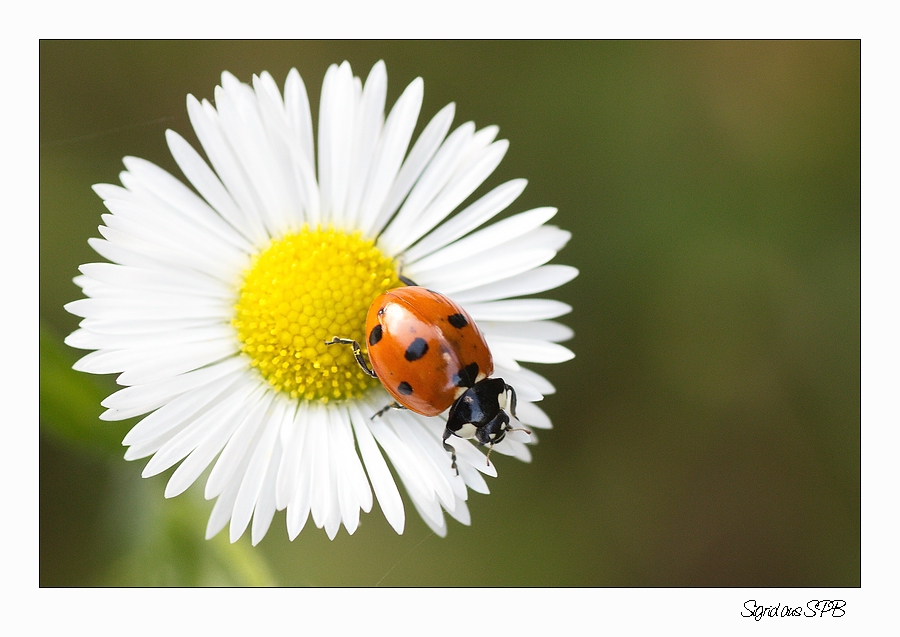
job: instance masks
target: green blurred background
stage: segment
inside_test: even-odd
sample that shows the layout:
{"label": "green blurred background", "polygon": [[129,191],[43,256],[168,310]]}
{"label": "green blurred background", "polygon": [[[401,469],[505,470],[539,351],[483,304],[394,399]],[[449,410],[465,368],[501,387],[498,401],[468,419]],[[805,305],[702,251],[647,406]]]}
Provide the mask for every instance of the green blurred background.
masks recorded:
{"label": "green blurred background", "polygon": [[[40,313],[41,317],[40,582],[43,586],[190,584],[557,586],[860,586],[860,44],[856,42],[66,42],[42,41],[40,48]],[[489,481],[491,496],[471,495],[472,526],[451,522],[447,539],[433,536],[406,499],[407,531],[397,537],[376,506],[352,537],[342,530],[333,542],[309,522],[295,542],[288,542],[283,513],[278,513],[266,538],[254,549],[246,536],[232,546],[225,531],[208,543],[203,538],[212,503],[202,500],[202,482],[172,501],[162,497],[168,473],[143,481],[143,461],[125,463],[120,440],[131,424],[99,422],[99,400],[114,390],[113,378],[77,374],[68,369],[78,354],[60,343],[78,322],[61,307],[81,294],[72,282],[79,264],[100,260],[87,244],[105,211],[91,184],[117,183],[123,155],[138,155],[182,177],[167,151],[163,131],[170,127],[194,142],[185,107],[185,94],[211,99],[222,69],[245,81],[267,69],[281,86],[291,66],[301,71],[316,111],[326,66],[346,59],[363,79],[377,59],[386,60],[389,106],[416,75],[426,82],[420,126],[449,101],[457,102],[456,123],[498,124],[511,150],[480,193],[510,178],[526,177],[530,184],[509,213],[550,204],[561,210],[554,221],[574,234],[556,262],[577,266],[582,275],[551,295],[572,305],[575,360],[558,366],[533,366],[558,387],[543,403],[556,428],[542,435],[531,465],[496,456],[501,477]]]}

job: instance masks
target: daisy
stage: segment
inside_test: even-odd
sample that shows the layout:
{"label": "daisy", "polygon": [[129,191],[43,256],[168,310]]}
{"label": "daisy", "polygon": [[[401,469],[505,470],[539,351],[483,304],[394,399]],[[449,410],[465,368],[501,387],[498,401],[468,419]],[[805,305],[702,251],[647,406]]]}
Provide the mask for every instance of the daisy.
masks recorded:
{"label": "daisy", "polygon": [[[494,125],[479,130],[469,121],[450,131],[455,105],[440,109],[409,148],[424,94],[421,77],[411,82],[385,118],[387,76],[384,63],[376,63],[363,85],[346,63],[328,68],[321,92],[317,145],[305,85],[296,69],[287,74],[283,95],[269,73],[254,76],[251,87],[225,72],[213,103],[187,96],[188,113],[207,160],[175,131],[165,132],[171,154],[194,190],[150,162],[127,156],[119,185],[94,186],[109,212],[90,244],[107,262],[84,264],[75,280],[86,296],[65,306],[83,321],[65,341],[73,347],[92,351],[75,363],[76,370],[97,374],[116,373],[122,389],[103,400],[105,421],[145,416],[124,438],[128,461],[149,457],[142,476],[153,476],[178,465],[167,482],[165,497],[178,496],[206,472],[205,498],[216,499],[205,534],[209,539],[229,524],[232,543],[250,527],[253,545],[264,537],[277,510],[285,510],[288,535],[293,540],[310,519],[333,539],[342,524],[351,535],[376,498],[391,527],[402,534],[406,512],[389,461],[418,513],[437,535],[447,535],[446,514],[468,525],[467,492],[489,493],[483,475],[496,476],[496,467],[472,441],[453,437],[458,474],[441,444],[447,413],[429,418],[401,409],[371,417],[392,401],[384,388],[360,369],[350,347],[325,345],[334,336],[362,341],[368,307],[381,292],[402,286],[401,275],[451,298],[477,322],[493,354],[495,377],[502,377],[518,394],[518,418],[528,430],[551,427],[550,418],[533,403],[555,390],[548,381],[519,362],[559,363],[574,355],[558,342],[572,337],[571,329],[550,320],[572,309],[554,300],[514,298],[553,289],[577,276],[574,267],[547,264],[571,235],[546,223],[557,210],[539,207],[482,227],[515,200],[527,184],[522,178],[505,182],[461,210],[462,203],[491,175],[509,147]],[[491,449],[527,462],[532,433],[516,430]]]}

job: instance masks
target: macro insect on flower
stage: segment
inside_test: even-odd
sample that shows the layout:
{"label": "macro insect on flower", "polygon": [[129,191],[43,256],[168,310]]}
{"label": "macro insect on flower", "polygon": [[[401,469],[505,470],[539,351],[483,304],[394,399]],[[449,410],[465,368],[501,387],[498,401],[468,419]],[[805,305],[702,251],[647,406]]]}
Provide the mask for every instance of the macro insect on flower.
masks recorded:
{"label": "macro insect on flower", "polygon": [[452,435],[462,438],[474,438],[483,445],[499,444],[512,429],[506,409],[508,400],[512,417],[516,417],[516,391],[501,379],[492,379],[493,363],[489,348],[477,326],[463,309],[444,296],[413,284],[407,288],[390,290],[375,299],[369,310],[366,322],[366,335],[372,369],[365,363],[359,343],[350,339],[335,338],[325,344],[350,344],[358,363],[367,374],[380,380],[395,402],[376,413],[374,417],[380,416],[392,407],[408,409],[425,416],[437,416],[449,408],[446,427],[443,434],[443,447],[452,454],[451,468],[457,469],[455,449],[445,441]]}
{"label": "macro insect on flower", "polygon": [[[166,131],[169,149],[193,189],[148,161],[126,156],[121,185],[95,185],[108,211],[91,245],[105,261],[82,265],[76,281],[86,296],[65,306],[83,321],[65,342],[88,352],[74,367],[89,373],[116,373],[121,389],[103,401],[106,421],[144,416],[124,438],[126,460],[149,458],[142,475],[153,476],[178,465],[167,482],[165,497],[180,495],[212,465],[203,491],[215,501],[205,534],[210,538],[227,526],[234,542],[250,527],[254,545],[265,535],[277,510],[284,510],[289,537],[295,538],[310,518],[333,539],[342,525],[352,534],[376,499],[390,525],[400,534],[406,524],[403,503],[388,460],[423,520],[440,536],[447,534],[446,514],[468,525],[467,491],[489,492],[483,475],[497,475],[484,450],[529,461],[533,430],[550,427],[550,420],[535,403],[555,388],[520,362],[559,363],[573,356],[560,342],[572,337],[569,328],[552,320],[572,308],[553,299],[521,298],[556,288],[578,275],[570,266],[547,264],[569,239],[569,233],[547,223],[557,211],[546,206],[487,223],[510,206],[526,186],[520,178],[496,186],[469,205],[460,207],[497,167],[508,147],[493,125],[479,130],[469,121],[450,131],[455,105],[443,107],[412,142],[424,92],[421,78],[411,82],[385,118],[386,65],[377,62],[363,84],[346,63],[329,67],[323,83],[315,137],[305,85],[296,69],[289,73],[282,93],[269,73],[254,76],[251,87],[225,72],[212,103],[188,96],[187,111],[206,158],[174,131]],[[418,322],[392,315],[400,305],[413,308]],[[396,329],[419,329],[408,342]],[[395,401],[404,409],[383,409]]]}

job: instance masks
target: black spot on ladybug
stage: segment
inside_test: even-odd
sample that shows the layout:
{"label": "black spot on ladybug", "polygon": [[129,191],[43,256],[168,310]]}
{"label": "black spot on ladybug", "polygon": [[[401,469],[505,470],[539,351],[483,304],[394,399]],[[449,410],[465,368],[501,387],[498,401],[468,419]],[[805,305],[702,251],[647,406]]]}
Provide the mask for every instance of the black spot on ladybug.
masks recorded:
{"label": "black spot on ladybug", "polygon": [[475,385],[479,371],[479,367],[477,363],[474,362],[462,368],[458,373],[454,374],[453,381],[456,387],[471,387]]}
{"label": "black spot on ladybug", "polygon": [[460,313],[456,313],[448,316],[448,320],[452,326],[458,329],[462,329],[468,325],[468,321],[466,320],[465,316]]}
{"label": "black spot on ladybug", "polygon": [[383,335],[383,331],[382,326],[379,324],[374,326],[369,335],[368,341],[370,346],[377,344],[381,339]]}
{"label": "black spot on ladybug", "polygon": [[407,361],[412,362],[418,360],[424,356],[428,349],[428,345],[425,339],[419,337],[413,340],[406,350],[404,355]]}
{"label": "black spot on ladybug", "polygon": [[407,396],[413,394],[413,389],[410,384],[405,381],[401,381],[398,386],[397,389],[400,394]]}

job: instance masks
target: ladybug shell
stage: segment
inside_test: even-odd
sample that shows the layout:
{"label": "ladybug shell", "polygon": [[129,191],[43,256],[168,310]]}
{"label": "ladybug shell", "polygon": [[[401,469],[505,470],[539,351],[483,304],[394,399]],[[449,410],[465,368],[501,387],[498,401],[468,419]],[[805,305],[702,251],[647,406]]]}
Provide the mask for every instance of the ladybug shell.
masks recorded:
{"label": "ladybug shell", "polygon": [[493,373],[492,356],[483,336],[465,310],[445,296],[418,286],[391,289],[374,300],[369,309],[366,324],[366,337],[369,358],[373,369],[385,388],[398,403],[419,414],[433,416],[445,411],[466,389]]}

